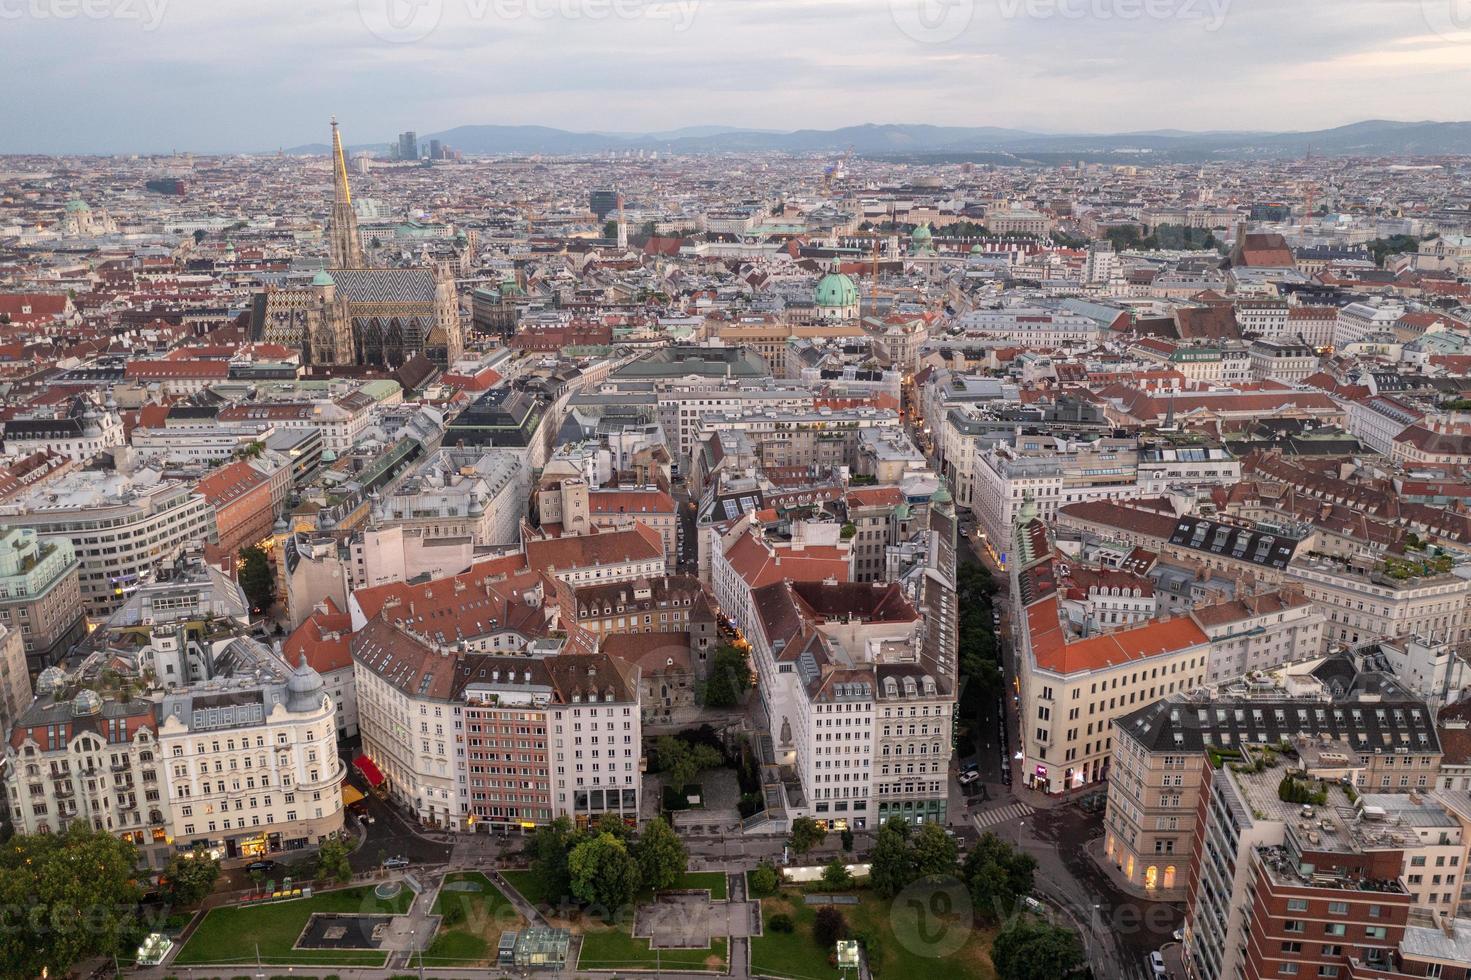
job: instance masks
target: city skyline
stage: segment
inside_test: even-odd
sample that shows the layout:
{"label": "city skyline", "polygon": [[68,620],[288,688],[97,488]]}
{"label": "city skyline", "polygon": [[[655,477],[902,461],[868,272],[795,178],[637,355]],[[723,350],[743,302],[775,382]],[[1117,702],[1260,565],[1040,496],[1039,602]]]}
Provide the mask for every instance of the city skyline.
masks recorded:
{"label": "city skyline", "polygon": [[650,132],[699,125],[788,130],[882,123],[995,126],[1061,134],[1164,130],[1313,131],[1373,118],[1454,120],[1465,116],[1457,96],[1471,79],[1471,25],[1454,0],[1301,0],[1291,10],[1254,0],[808,0],[792,3],[671,0],[356,0],[304,11],[270,0],[245,15],[177,0],[96,0],[75,9],[63,0],[25,0],[0,10],[14,39],[12,97],[0,111],[0,153],[258,152],[320,141],[321,118],[334,111],[359,138],[383,138],[408,127],[425,134],[466,124],[545,125],[576,131]]}

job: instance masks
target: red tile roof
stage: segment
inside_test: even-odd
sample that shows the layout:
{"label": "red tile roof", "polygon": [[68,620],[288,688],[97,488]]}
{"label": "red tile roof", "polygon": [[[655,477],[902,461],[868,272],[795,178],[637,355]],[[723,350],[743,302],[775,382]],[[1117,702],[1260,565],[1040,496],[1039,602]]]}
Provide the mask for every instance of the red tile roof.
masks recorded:
{"label": "red tile roof", "polygon": [[308,664],[319,673],[325,674],[337,670],[350,667],[352,662],[349,641],[351,631],[351,615],[337,608],[329,596],[324,603],[325,608],[315,612],[283,642],[283,654],[288,663],[295,664],[302,655],[306,656]]}

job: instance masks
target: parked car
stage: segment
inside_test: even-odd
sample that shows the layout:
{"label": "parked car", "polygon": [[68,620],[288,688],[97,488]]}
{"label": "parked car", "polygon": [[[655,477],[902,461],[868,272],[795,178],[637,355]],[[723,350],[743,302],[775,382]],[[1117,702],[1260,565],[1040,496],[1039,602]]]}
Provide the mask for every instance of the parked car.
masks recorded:
{"label": "parked car", "polygon": [[1155,951],[1150,954],[1149,961],[1152,975],[1157,978],[1163,978],[1167,976],[1167,973],[1163,957],[1159,951]]}
{"label": "parked car", "polygon": [[246,866],[247,873],[258,873],[267,874],[272,873],[278,870],[280,866],[275,860],[258,860],[252,862]]}
{"label": "parked car", "polygon": [[406,857],[400,856],[386,858],[382,863],[383,870],[394,870],[406,868],[410,862]]}
{"label": "parked car", "polygon": [[962,785],[968,785],[977,781],[980,779],[980,774],[975,771],[967,771],[961,773],[958,777],[958,782]]}

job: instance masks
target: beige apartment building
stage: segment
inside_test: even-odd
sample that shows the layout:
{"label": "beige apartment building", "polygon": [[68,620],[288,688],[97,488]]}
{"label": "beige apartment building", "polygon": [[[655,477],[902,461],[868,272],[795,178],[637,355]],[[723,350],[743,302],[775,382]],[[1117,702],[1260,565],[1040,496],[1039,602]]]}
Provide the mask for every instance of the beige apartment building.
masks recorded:
{"label": "beige apartment building", "polygon": [[1104,841],[1105,858],[1135,886],[1158,894],[1159,900],[1183,900],[1186,874],[1196,845],[1198,809],[1205,767],[1238,764],[1244,747],[1283,772],[1305,765],[1351,781],[1359,792],[1395,793],[1424,792],[1435,786],[1441,755],[1433,717],[1423,704],[1385,675],[1355,677],[1353,665],[1343,657],[1304,661],[1260,675],[1157,701],[1119,718],[1115,726]]}

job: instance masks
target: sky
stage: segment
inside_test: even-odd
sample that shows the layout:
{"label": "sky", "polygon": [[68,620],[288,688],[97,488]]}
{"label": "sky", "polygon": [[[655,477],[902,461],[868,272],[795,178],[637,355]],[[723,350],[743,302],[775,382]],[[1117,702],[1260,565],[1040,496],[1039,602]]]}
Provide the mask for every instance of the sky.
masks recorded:
{"label": "sky", "polygon": [[1471,117],[1471,0],[0,0],[0,153],[258,152],[325,140],[335,113],[350,144],[386,141],[402,129],[430,132],[471,124],[537,124],[574,130],[644,132],[712,124],[773,129],[826,129],[872,122],[998,126],[1062,133],[1186,130],[1314,130],[1372,118],[1462,120]]}

